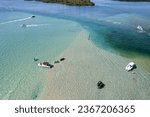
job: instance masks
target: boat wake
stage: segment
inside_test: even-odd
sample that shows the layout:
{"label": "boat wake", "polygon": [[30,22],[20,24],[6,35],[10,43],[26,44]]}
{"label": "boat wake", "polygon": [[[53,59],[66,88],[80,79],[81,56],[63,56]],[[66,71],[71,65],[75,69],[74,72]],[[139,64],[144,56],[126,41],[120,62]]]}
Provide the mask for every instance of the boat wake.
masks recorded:
{"label": "boat wake", "polygon": [[36,27],[50,25],[48,24],[33,24],[29,25],[26,25],[26,27]]}
{"label": "boat wake", "polygon": [[33,17],[27,17],[25,18],[17,19],[9,21],[3,22],[0,23],[0,25],[2,25],[11,23],[23,21],[31,19]]}

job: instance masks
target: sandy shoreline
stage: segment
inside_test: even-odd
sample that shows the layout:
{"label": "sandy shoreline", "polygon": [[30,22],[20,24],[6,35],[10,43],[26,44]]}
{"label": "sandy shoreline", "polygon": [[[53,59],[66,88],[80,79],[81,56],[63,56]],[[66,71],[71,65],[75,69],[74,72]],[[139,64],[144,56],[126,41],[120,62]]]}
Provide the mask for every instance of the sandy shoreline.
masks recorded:
{"label": "sandy shoreline", "polygon": [[[134,69],[135,74],[128,72],[124,71],[125,66],[128,64],[129,60],[100,49],[93,45],[93,44],[88,38],[88,31],[82,30],[75,40],[59,57],[66,57],[66,60],[57,64],[56,64],[54,68],[48,71],[48,75],[46,81],[47,81],[43,91],[39,99],[95,99],[150,99],[150,75],[143,71],[138,67],[135,71]],[[102,89],[97,89],[96,85],[98,81],[102,81],[106,86]]]}

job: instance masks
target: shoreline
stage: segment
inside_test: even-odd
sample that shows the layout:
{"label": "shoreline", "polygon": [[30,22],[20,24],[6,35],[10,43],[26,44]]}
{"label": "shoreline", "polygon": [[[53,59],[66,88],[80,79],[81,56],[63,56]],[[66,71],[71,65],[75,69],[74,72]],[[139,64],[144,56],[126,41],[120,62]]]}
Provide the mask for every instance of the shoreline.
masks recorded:
{"label": "shoreline", "polygon": [[127,2],[150,2],[150,0],[114,0],[114,1]]}
{"label": "shoreline", "polygon": [[37,1],[47,3],[54,3],[66,5],[71,6],[95,6],[95,3],[90,0],[86,0],[82,1],[84,0],[77,0],[79,1],[74,0],[76,1],[70,0],[71,1],[65,0],[58,0],[60,1],[56,0],[24,0],[27,1]]}
{"label": "shoreline", "polygon": [[[150,87],[149,89],[150,81],[150,75],[145,72],[139,66],[134,71],[134,73],[125,71],[125,66],[131,61],[127,59],[117,55],[111,53],[96,47],[88,38],[89,34],[86,30],[82,30],[71,45],[61,54],[59,58],[65,57],[65,60],[57,64],[55,64],[54,68],[48,71],[46,82],[47,81],[39,99],[51,99],[58,100],[56,99],[75,100],[99,100],[99,99],[103,100],[107,99],[111,100],[126,99],[150,99]],[[106,86],[102,89],[97,89],[96,85],[98,81],[102,81]]]}

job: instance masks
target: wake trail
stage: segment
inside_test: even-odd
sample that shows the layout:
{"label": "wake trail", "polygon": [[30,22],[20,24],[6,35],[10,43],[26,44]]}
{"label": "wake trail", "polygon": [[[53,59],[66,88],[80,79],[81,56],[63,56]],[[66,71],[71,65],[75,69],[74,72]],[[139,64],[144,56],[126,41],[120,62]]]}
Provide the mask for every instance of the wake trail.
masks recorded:
{"label": "wake trail", "polygon": [[50,25],[48,24],[33,24],[29,25],[26,25],[26,27],[36,27]]}
{"label": "wake trail", "polygon": [[14,20],[3,22],[0,23],[0,25],[8,24],[11,23],[23,21],[33,18],[31,17],[25,17],[27,18],[23,18]]}

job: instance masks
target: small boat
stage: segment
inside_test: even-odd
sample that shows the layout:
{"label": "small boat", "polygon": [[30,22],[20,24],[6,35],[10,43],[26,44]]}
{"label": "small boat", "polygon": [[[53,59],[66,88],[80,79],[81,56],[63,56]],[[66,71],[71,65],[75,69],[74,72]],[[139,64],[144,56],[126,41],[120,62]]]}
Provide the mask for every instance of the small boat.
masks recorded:
{"label": "small boat", "polygon": [[66,58],[61,58],[60,61],[64,61],[65,59]]}
{"label": "small boat", "polygon": [[34,14],[32,17],[31,15],[31,18],[35,18]]}
{"label": "small boat", "polygon": [[132,62],[128,63],[128,64],[125,68],[125,70],[130,71],[132,71],[135,67],[136,69],[136,64],[133,62]]}
{"label": "small boat", "polygon": [[138,25],[137,28],[137,29],[139,32],[143,32],[144,30],[142,26]]}
{"label": "small boat", "polygon": [[42,63],[38,63],[38,66],[41,67],[46,68],[50,68],[55,67],[48,62],[44,62]]}

